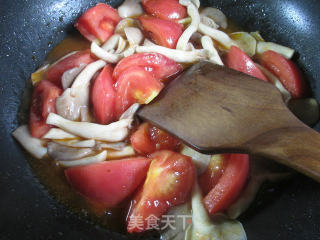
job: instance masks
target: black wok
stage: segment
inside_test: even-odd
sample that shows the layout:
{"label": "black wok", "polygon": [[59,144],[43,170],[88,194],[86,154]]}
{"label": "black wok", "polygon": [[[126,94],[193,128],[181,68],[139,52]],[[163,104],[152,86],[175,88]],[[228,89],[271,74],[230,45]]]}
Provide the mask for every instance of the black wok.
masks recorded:
{"label": "black wok", "polygon": [[[87,222],[85,218],[80,218],[56,201],[44,188],[33,174],[26,160],[26,156],[18,144],[11,138],[10,134],[18,125],[17,113],[21,102],[21,94],[26,86],[30,75],[44,59],[48,52],[72,30],[72,24],[77,17],[89,7],[99,1],[73,0],[0,0],[0,125],[0,157],[1,161],[0,170],[0,239],[128,239],[129,237],[108,231]],[[205,4],[221,8],[227,16],[234,20],[247,30],[260,30],[263,36],[268,40],[277,42],[296,49],[298,53],[295,57],[308,78],[315,97],[320,101],[320,43],[320,1],[314,0],[217,0],[204,2]],[[262,193],[252,208],[242,219],[249,240],[274,239],[308,240],[315,239],[320,239],[320,185],[303,176],[297,175],[296,177],[272,188],[267,188],[267,192]],[[113,6],[117,6],[121,1],[109,1]],[[315,128],[320,130],[320,123]]]}

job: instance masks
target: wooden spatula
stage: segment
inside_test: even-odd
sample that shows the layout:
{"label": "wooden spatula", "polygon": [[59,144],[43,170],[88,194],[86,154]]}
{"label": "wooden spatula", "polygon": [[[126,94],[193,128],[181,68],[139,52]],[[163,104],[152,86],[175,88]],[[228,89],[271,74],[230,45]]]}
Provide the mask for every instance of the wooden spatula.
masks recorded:
{"label": "wooden spatula", "polygon": [[320,134],[305,125],[294,116],[287,108],[282,99],[280,92],[271,84],[236,71],[215,65],[208,62],[200,62],[192,67],[183,74],[171,82],[152,103],[143,107],[138,113],[141,118],[161,128],[179,138],[188,145],[201,152],[210,154],[231,152],[238,153],[247,153],[259,155],[278,161],[307,175],[320,182]]}

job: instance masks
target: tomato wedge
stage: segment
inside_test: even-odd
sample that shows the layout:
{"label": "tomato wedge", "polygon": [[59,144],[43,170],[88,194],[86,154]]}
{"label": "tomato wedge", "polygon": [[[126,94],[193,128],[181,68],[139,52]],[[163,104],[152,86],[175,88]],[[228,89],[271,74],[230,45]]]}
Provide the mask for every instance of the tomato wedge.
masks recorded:
{"label": "tomato wedge", "polygon": [[57,97],[61,95],[62,90],[52,83],[46,80],[41,80],[35,87],[33,91],[29,119],[29,126],[31,134],[34,137],[39,138],[49,131],[51,127],[50,125],[46,124],[46,120],[50,112],[55,113],[56,109],[55,102]]}
{"label": "tomato wedge", "polygon": [[186,7],[182,6],[184,5],[179,4],[179,0],[160,0],[162,1],[156,0],[142,0],[142,4],[146,12],[151,15],[155,16],[162,19],[169,20],[176,20],[181,19],[187,17],[187,12]]}
{"label": "tomato wedge", "polygon": [[86,65],[96,60],[91,56],[90,51],[91,50],[83,50],[85,51],[80,51],[73,54],[67,57],[62,59],[55,64],[49,67],[45,74],[46,75],[46,79],[54,83],[58,86],[61,86],[61,78],[64,72],[68,70],[73,68],[78,67],[82,64]]}
{"label": "tomato wedge", "polygon": [[142,25],[145,32],[149,37],[151,39],[157,44],[168,48],[175,48],[178,41],[184,29],[183,25],[175,22],[154,17],[146,15],[142,16],[141,15],[138,19]]}
{"label": "tomato wedge", "polygon": [[205,172],[201,174],[198,178],[198,182],[203,194],[205,195],[216,185],[223,174],[228,161],[229,155],[230,154],[217,154],[212,156],[208,166]]}
{"label": "tomato wedge", "polygon": [[[150,156],[152,160],[145,183],[135,195],[134,199],[132,201],[127,220],[128,221],[127,228],[127,232],[141,232],[148,229],[148,217],[155,217],[159,218],[169,210],[169,208],[183,203],[187,200],[194,184],[195,170],[191,158],[172,151],[164,150],[155,153]],[[135,224],[138,218],[142,218],[143,224],[139,225]]]}
{"label": "tomato wedge", "polygon": [[76,22],[74,26],[78,29],[81,34],[90,41],[97,39],[102,42],[104,42],[112,35],[117,24],[121,19],[118,14],[118,11],[110,6],[104,3],[98,3],[97,5],[87,10]]}
{"label": "tomato wedge", "polygon": [[115,108],[116,116],[119,118],[123,112],[127,110],[133,103],[137,102],[141,104],[146,104],[153,100],[159,93],[163,87],[163,84],[156,79],[154,77],[151,73],[147,72],[144,68],[136,66],[132,66],[124,71],[117,80],[115,84],[116,92]]}
{"label": "tomato wedge", "polygon": [[123,71],[132,66],[137,66],[144,67],[146,71],[151,72],[156,79],[165,82],[167,79],[177,75],[178,73],[182,71],[182,66],[174,61],[161,54],[157,53],[139,53],[132,55],[121,60],[117,65],[114,70],[113,77],[117,80]]}
{"label": "tomato wedge", "polygon": [[120,160],[108,161],[83,166],[73,167],[65,170],[65,176],[74,189],[93,203],[99,204],[108,207],[114,207],[135,191],[135,190],[142,182],[145,178],[150,164],[150,160],[143,157],[137,157]]}
{"label": "tomato wedge", "polygon": [[228,67],[233,69],[244,73],[263,80],[268,82],[268,80],[262,72],[251,59],[248,55],[239,48],[235,46],[231,46],[230,50],[229,51],[226,56],[225,62]]}
{"label": "tomato wedge", "polygon": [[236,199],[245,185],[248,176],[249,170],[249,155],[243,154],[229,154],[228,162],[226,166],[223,174],[216,185],[213,188],[204,198],[204,204],[207,210],[210,215],[223,211],[231,205]]}
{"label": "tomato wedge", "polygon": [[301,98],[306,96],[308,92],[308,89],[306,81],[303,76],[300,70],[292,61],[287,59],[278,53],[270,50],[263,53],[260,60],[261,64],[269,70],[276,76],[277,76],[286,89],[290,92],[293,98]]}
{"label": "tomato wedge", "polygon": [[90,98],[92,103],[93,111],[96,121],[101,124],[107,124],[115,120],[115,115],[114,117],[115,109],[115,97],[116,93],[113,85],[114,81],[112,77],[113,69],[111,65],[107,65],[101,72],[98,76],[94,81],[91,90]]}
{"label": "tomato wedge", "polygon": [[175,150],[179,147],[180,141],[158,128],[154,126],[152,126],[148,123],[142,123],[139,127],[133,134],[130,139],[132,147],[139,153],[145,155],[150,154],[156,151],[157,150]]}

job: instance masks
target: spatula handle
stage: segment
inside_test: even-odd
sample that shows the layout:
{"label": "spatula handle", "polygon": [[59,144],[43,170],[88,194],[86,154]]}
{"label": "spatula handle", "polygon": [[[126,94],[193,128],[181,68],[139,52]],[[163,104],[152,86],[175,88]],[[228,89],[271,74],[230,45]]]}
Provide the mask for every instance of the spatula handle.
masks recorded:
{"label": "spatula handle", "polygon": [[320,183],[320,134],[317,132],[301,123],[302,124],[297,124],[297,127],[292,127],[277,129],[271,131],[264,134],[250,143],[248,146],[250,152],[256,154],[264,156],[277,161],[309,176]]}

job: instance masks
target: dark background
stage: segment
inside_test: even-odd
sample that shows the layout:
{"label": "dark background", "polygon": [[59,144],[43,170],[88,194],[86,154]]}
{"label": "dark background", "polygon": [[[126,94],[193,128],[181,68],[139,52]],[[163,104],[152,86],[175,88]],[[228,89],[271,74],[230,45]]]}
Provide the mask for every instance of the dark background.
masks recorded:
{"label": "dark background", "polygon": [[[68,32],[72,30],[72,24],[76,18],[90,6],[94,5],[99,1],[71,0],[0,0],[0,161],[0,239],[127,239],[127,237],[115,234],[87,222],[86,218],[80,218],[56,201],[44,188],[33,174],[26,160],[26,156],[18,144],[12,139],[10,134],[18,125],[17,115],[21,101],[21,95],[31,74],[41,63],[50,50],[65,37]],[[320,1],[314,0],[293,0],[289,1],[281,0],[217,0],[203,3],[221,8],[227,16],[234,20],[249,31],[260,30],[263,36],[268,40],[277,42],[296,49],[298,53],[295,57],[310,81],[313,92],[319,102],[320,96],[320,81],[319,77],[320,61],[320,47],[319,43],[320,35]],[[249,240],[259,239],[289,239],[294,240],[309,239],[320,239],[320,185],[302,176],[298,176],[272,188],[268,187],[251,209],[242,219]],[[112,5],[117,6],[120,1],[109,1]],[[320,129],[319,123],[316,129]]]}

